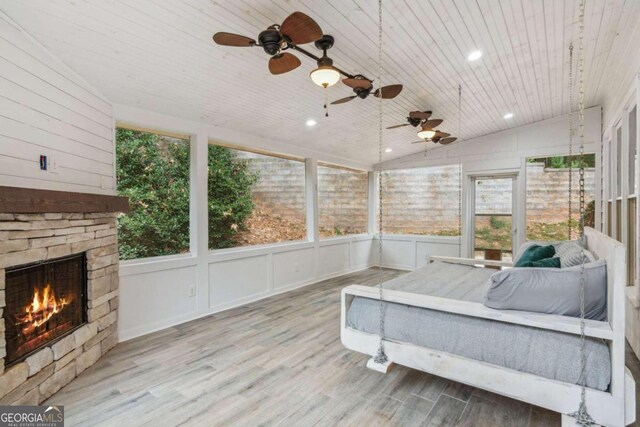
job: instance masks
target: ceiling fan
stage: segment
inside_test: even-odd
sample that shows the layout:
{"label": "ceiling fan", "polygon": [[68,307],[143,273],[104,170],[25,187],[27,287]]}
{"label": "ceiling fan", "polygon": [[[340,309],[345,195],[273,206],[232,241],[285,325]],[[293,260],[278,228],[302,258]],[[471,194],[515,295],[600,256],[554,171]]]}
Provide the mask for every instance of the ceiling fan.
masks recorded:
{"label": "ceiling fan", "polygon": [[[431,117],[432,113],[431,111],[412,111],[407,118],[407,123],[390,126],[385,129],[393,129],[397,128],[412,125],[410,126],[416,127],[424,123]],[[436,123],[433,127],[437,126]]]}
{"label": "ceiling fan", "polygon": [[372,92],[375,97],[380,97],[383,99],[391,99],[399,95],[403,88],[403,85],[397,84],[381,87],[373,91],[373,86],[372,81],[360,74],[353,76],[349,76],[342,80],[344,84],[353,89],[354,95],[331,102],[334,105],[345,103],[356,98],[366,99]]}
{"label": "ceiling fan", "polygon": [[412,144],[427,142],[439,143],[443,145],[449,144],[455,141],[457,138],[453,137],[448,133],[434,129],[444,121],[441,119],[430,119],[432,112],[430,111],[412,111],[407,118],[407,123],[390,126],[386,129],[393,129],[410,125],[414,127],[420,126],[420,130],[418,132],[418,137],[422,138],[421,140],[412,142]]}
{"label": "ceiling fan", "polygon": [[[330,35],[324,34],[318,24],[311,18],[302,12],[296,11],[288,16],[281,25],[273,24],[263,31],[259,33],[257,41],[249,37],[225,32],[217,32],[213,37],[214,42],[220,45],[238,47],[247,47],[260,46],[271,57],[268,64],[270,72],[275,75],[286,73],[295,69],[301,65],[300,59],[286,50],[294,50],[316,61],[318,67],[310,73],[311,80],[316,84],[324,88],[334,85],[339,81],[341,75],[346,77],[343,82],[354,89],[357,97],[366,98],[372,90],[372,81],[361,75],[353,75],[335,66],[332,59],[327,56],[327,50],[334,46],[334,38]],[[386,99],[393,98],[399,94],[402,89],[402,85],[392,85],[376,89],[373,95]],[[313,42],[315,47],[323,52],[321,58],[299,46]],[[345,102],[351,99],[346,99],[335,103]]]}
{"label": "ceiling fan", "polygon": [[[321,28],[312,18],[301,12],[294,12],[287,17],[281,25],[274,24],[258,34],[258,42],[250,37],[224,32],[215,33],[212,40],[219,45],[238,47],[247,47],[260,46],[271,57],[268,64],[269,70],[274,75],[282,74],[295,69],[302,64],[295,55],[284,51],[288,49],[296,49],[298,45],[314,42],[322,38],[323,34]],[[314,56],[316,60],[321,59]]]}

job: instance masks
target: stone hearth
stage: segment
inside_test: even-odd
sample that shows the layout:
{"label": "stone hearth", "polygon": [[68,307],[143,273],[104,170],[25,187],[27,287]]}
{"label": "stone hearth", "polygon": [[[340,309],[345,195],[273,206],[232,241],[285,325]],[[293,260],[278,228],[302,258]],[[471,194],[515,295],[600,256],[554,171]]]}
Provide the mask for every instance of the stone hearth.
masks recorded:
{"label": "stone hearth", "polygon": [[[66,205],[71,212],[65,213],[46,212],[36,213],[5,213],[17,198],[12,196],[12,201],[3,198],[0,190],[0,358],[0,404],[33,405],[41,403],[97,361],[118,342],[117,326],[118,308],[118,278],[119,260],[117,244],[116,212],[95,212],[96,206],[91,207],[88,212],[73,212],[83,207],[76,205]],[[86,323],[5,369],[6,344],[5,337],[5,273],[8,268],[82,253],[86,253],[87,290],[87,304]],[[31,190],[25,189],[23,194],[32,194]],[[38,211],[33,206],[24,210]],[[96,196],[104,198],[114,196]]]}

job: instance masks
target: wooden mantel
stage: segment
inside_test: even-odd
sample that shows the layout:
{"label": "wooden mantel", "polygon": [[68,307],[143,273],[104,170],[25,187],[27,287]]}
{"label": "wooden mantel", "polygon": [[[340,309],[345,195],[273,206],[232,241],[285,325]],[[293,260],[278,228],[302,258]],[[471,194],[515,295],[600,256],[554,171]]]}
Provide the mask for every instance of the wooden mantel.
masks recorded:
{"label": "wooden mantel", "polygon": [[86,213],[109,212],[129,212],[128,198],[117,196],[59,191],[14,187],[0,186],[0,213]]}

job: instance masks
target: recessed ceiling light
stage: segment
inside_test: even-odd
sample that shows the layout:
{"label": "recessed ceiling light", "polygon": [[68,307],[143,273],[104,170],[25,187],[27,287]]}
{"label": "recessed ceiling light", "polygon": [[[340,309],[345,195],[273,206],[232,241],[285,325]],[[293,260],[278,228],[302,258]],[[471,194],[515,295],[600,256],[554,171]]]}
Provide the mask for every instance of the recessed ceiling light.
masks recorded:
{"label": "recessed ceiling light", "polygon": [[392,148],[386,148],[385,151],[385,153],[389,153],[393,151]]}
{"label": "recessed ceiling light", "polygon": [[312,127],[316,125],[317,124],[316,120],[312,119],[308,119],[306,122],[306,125],[310,127]]}
{"label": "recessed ceiling light", "polygon": [[514,114],[510,112],[508,113],[507,113],[502,117],[505,119],[509,119],[513,118]]}
{"label": "recessed ceiling light", "polygon": [[482,52],[479,50],[474,50],[476,51],[472,51],[468,56],[468,61],[475,61],[481,58],[482,56]]}

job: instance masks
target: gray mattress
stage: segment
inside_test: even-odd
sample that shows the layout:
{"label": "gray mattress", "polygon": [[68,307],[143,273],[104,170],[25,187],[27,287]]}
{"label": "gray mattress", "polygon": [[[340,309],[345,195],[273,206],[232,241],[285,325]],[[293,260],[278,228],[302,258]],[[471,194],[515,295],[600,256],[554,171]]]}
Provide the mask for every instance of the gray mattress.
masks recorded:
{"label": "gray mattress", "polygon": [[[393,303],[385,303],[385,334],[387,339],[409,343],[549,378],[575,384],[579,384],[580,337],[575,335],[489,320]],[[482,303],[488,284],[488,278],[495,270],[446,263],[436,262],[384,283],[383,288]],[[604,340],[588,338],[586,343],[587,361],[585,373],[587,387],[605,391],[609,388],[611,372],[609,349]],[[379,303],[375,300],[362,297],[355,297],[348,311],[348,326],[357,330],[373,334],[379,334]]]}

